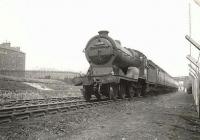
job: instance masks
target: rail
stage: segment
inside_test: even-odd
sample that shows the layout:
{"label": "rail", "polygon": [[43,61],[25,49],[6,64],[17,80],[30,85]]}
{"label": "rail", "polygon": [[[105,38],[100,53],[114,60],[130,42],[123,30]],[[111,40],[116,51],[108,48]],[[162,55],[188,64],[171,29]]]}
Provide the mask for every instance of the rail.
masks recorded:
{"label": "rail", "polygon": [[2,108],[6,108],[15,106],[34,105],[38,104],[51,103],[58,102],[69,101],[76,100],[80,100],[83,98],[81,97],[65,97],[63,98],[55,98],[39,99],[33,99],[17,100],[11,100],[5,101],[0,103],[0,109]]}
{"label": "rail", "polygon": [[[94,100],[90,102],[86,102],[85,100],[81,100],[79,101],[75,101],[61,102],[44,104],[32,105],[28,106],[12,107],[0,109],[0,124],[15,121],[28,119],[32,117],[34,118],[37,117],[42,117],[42,116],[54,114],[59,113],[64,113],[69,111],[73,111],[78,109],[89,108],[93,106],[100,105],[104,105],[113,102],[113,100],[104,100],[100,101]],[[118,101],[121,101],[121,99],[119,99],[114,102]]]}

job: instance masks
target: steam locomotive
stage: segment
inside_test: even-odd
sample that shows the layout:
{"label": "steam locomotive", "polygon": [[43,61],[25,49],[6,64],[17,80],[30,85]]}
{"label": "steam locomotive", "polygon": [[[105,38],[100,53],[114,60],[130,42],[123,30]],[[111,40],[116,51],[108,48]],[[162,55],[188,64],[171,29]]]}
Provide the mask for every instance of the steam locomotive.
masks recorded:
{"label": "steam locomotive", "polygon": [[104,96],[114,100],[118,98],[124,99],[126,97],[131,98],[135,96],[142,96],[146,94],[150,90],[159,90],[176,91],[178,87],[178,83],[166,72],[152,61],[147,59],[147,57],[142,53],[136,50],[128,48],[122,47],[120,41],[115,40],[108,36],[109,31],[98,31],[99,34],[91,38],[88,42],[84,50],[85,54],[90,66],[86,75],[82,79],[82,83],[83,87],[82,91],[84,98],[88,101],[90,101],[92,95],[94,95],[100,100]]}

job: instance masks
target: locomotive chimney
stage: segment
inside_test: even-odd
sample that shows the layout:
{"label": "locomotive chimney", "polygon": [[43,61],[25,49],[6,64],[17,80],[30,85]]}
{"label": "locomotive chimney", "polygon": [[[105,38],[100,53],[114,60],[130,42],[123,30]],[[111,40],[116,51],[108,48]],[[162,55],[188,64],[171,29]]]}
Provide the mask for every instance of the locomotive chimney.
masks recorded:
{"label": "locomotive chimney", "polygon": [[107,36],[108,36],[109,31],[104,30],[102,31],[97,32],[100,34],[98,35]]}

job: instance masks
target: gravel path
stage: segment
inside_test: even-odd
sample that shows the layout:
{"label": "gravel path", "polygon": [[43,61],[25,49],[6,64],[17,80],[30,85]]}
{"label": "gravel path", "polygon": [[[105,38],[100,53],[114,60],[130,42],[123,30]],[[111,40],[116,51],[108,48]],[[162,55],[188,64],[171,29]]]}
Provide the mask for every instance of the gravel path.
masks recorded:
{"label": "gravel path", "polygon": [[31,139],[47,139],[80,140],[180,140],[200,140],[200,121],[197,116],[193,102],[193,96],[185,93],[178,92],[176,93],[172,93],[155,96],[149,96],[147,97],[129,101],[124,101],[107,105],[100,106],[68,113],[66,114],[60,114],[20,122],[15,123],[11,123],[7,125],[0,125],[0,135],[1,139]]}

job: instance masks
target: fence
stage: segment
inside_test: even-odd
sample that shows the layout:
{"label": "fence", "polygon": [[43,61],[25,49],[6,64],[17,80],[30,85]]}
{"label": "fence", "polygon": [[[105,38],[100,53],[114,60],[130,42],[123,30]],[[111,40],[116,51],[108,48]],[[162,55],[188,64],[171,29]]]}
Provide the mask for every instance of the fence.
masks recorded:
{"label": "fence", "polygon": [[69,79],[79,76],[80,74],[76,72],[62,71],[49,71],[33,70],[20,71],[14,70],[0,70],[0,75],[10,76],[17,77],[26,78],[43,79],[58,79],[62,80],[65,79]]}
{"label": "fence", "polygon": [[[196,59],[195,58],[190,55],[192,54],[189,55],[188,54],[186,58],[192,63],[190,64],[189,65],[190,69],[189,71],[189,75],[191,79],[192,85],[192,92],[194,99],[196,107],[198,114],[199,119],[200,117],[200,70],[199,72],[200,66],[199,59],[200,58]],[[186,39],[194,46],[200,51],[200,45],[190,37],[187,35],[186,34]]]}

